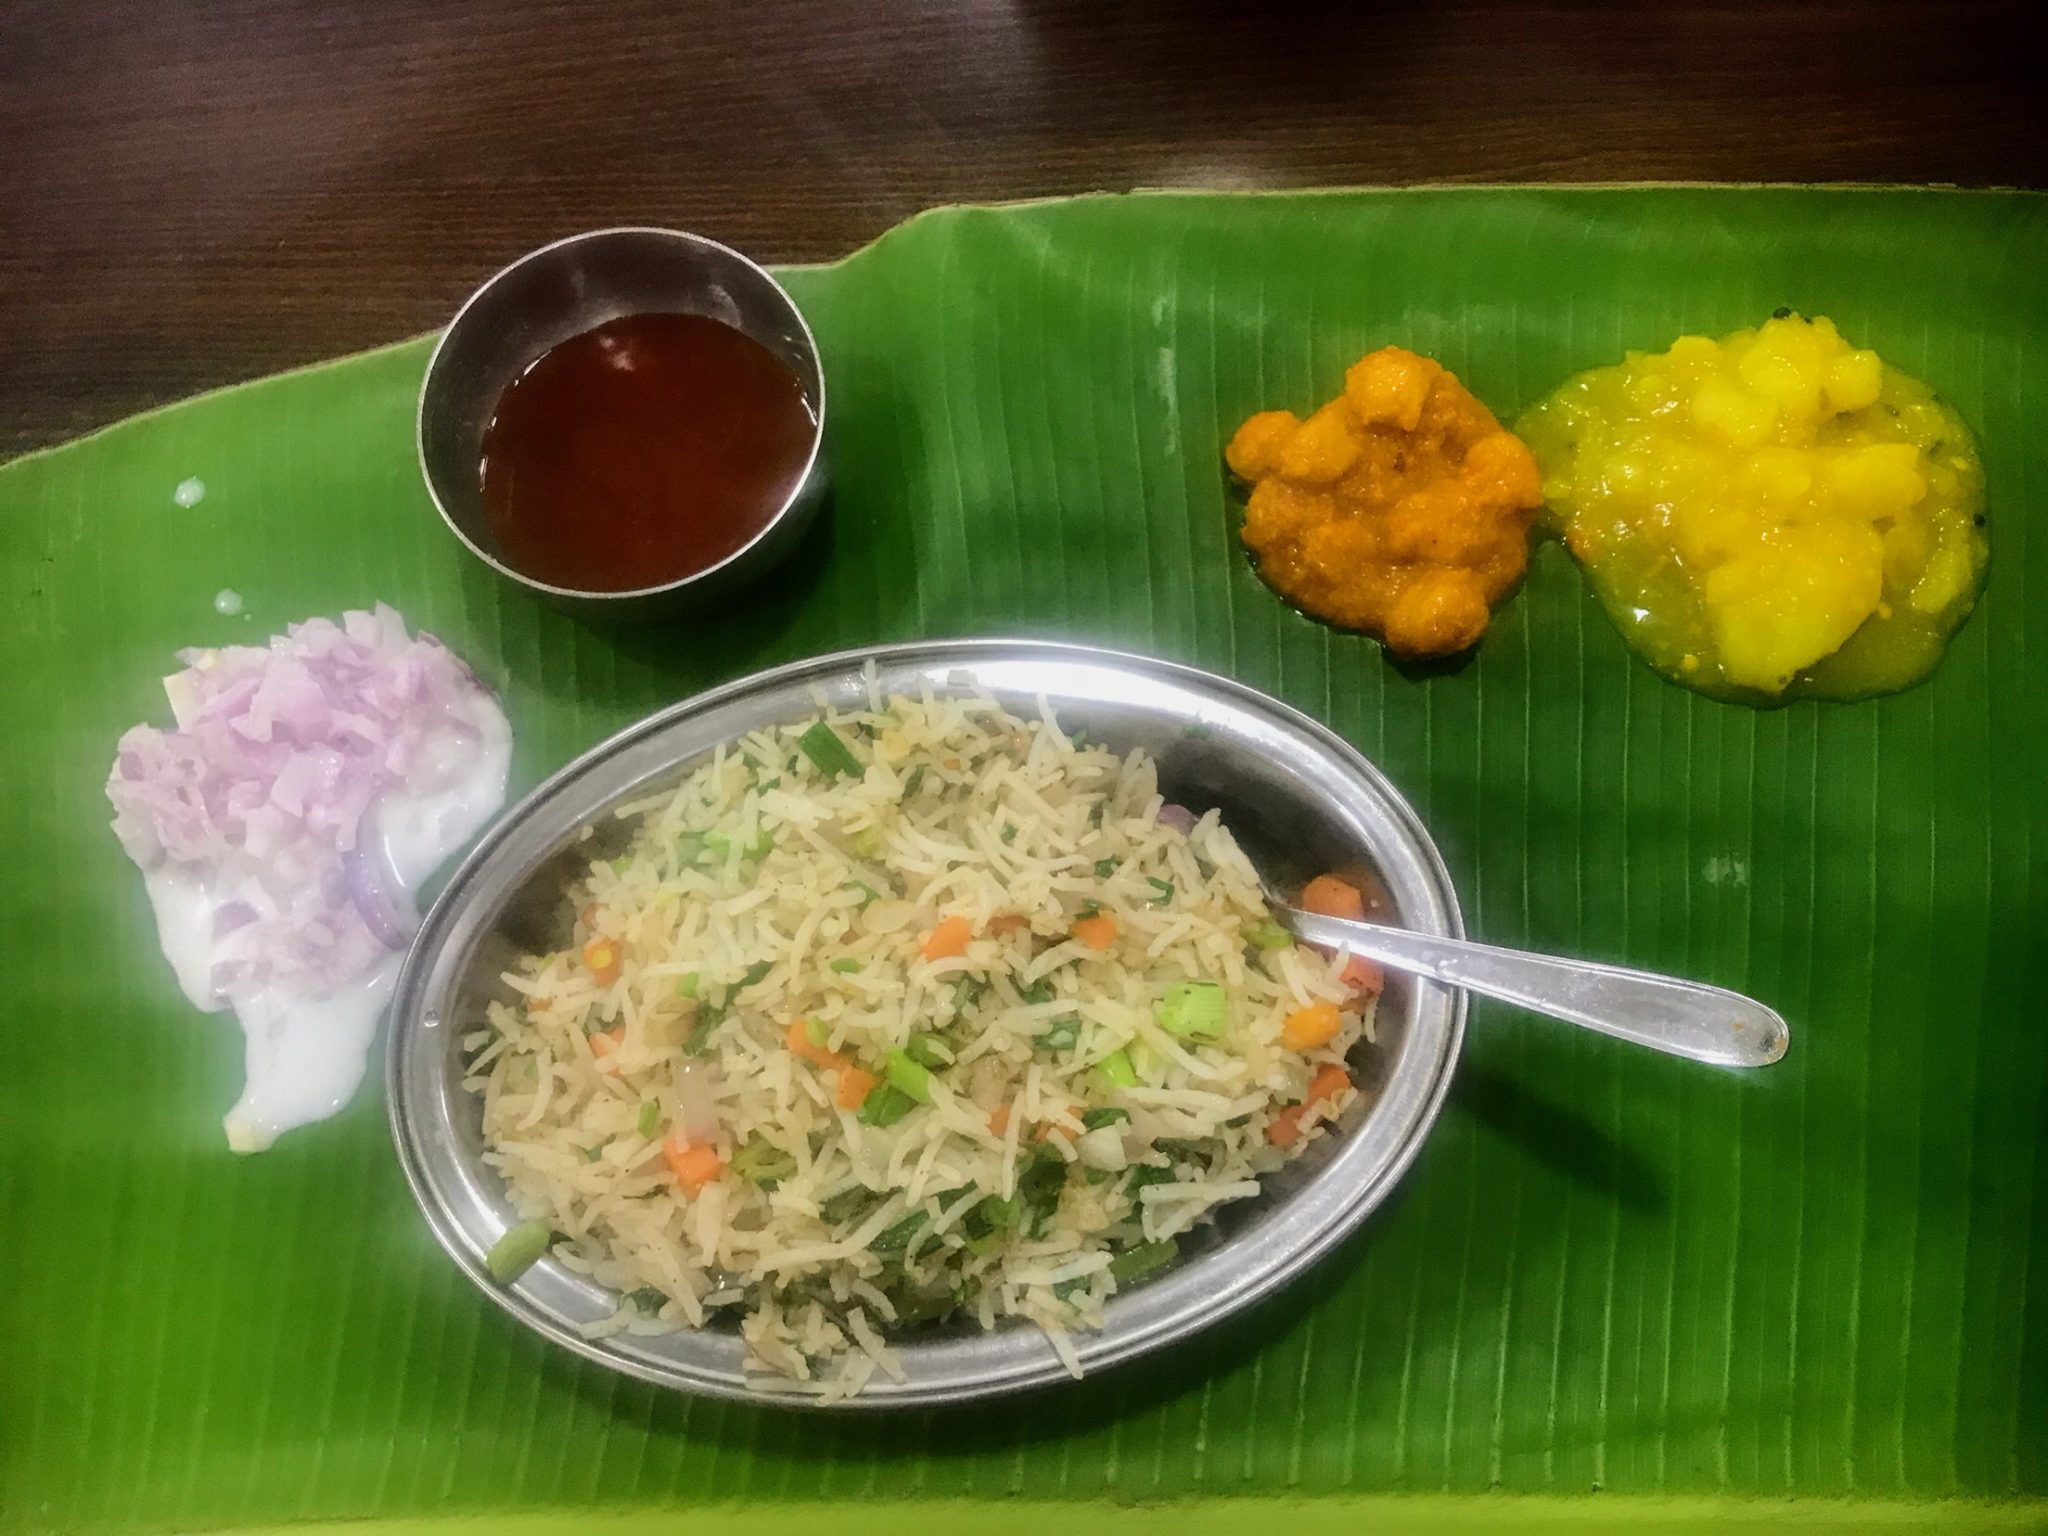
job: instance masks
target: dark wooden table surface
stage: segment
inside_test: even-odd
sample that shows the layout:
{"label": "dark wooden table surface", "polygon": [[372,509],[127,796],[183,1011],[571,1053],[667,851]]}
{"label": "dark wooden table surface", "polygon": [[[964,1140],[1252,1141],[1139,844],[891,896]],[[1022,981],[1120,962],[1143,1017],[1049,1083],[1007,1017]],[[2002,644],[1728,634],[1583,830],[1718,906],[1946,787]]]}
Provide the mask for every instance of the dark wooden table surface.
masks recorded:
{"label": "dark wooden table surface", "polygon": [[830,258],[928,204],[1152,185],[1248,187],[1442,181],[1674,179],[2042,184],[2048,177],[2048,116],[2032,29],[2041,5],[1895,0],[1732,0],[1686,5],[1451,0],[1284,6],[1209,0],[762,0],[747,3],[386,0],[0,0],[0,458],[183,394],[433,327],[483,275],[530,246],[574,229],[624,221],[670,223],[718,235],[767,260]]}

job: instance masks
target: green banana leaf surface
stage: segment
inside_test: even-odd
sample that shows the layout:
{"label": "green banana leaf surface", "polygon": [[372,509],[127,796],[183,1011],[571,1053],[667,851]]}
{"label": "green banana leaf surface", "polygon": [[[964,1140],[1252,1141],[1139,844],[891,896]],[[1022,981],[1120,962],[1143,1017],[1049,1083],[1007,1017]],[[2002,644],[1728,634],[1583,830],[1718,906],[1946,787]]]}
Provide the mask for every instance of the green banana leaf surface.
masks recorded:
{"label": "green banana leaf surface", "polygon": [[[1653,188],[1134,196],[930,212],[835,266],[786,273],[826,359],[835,496],[821,527],[785,569],[717,618],[610,633],[509,590],[444,531],[420,485],[411,432],[424,340],[183,403],[0,470],[0,954],[0,1241],[0,1528],[33,1531],[265,1528],[370,1519],[398,1529],[661,1529],[650,1509],[751,1505],[745,1530],[1149,1528],[1750,1530],[1797,1509],[1828,1530],[2048,1528],[2048,199],[1935,191]],[[531,1337],[472,1288],[435,1246],[398,1173],[376,1076],[339,1117],[237,1159],[219,1133],[242,1072],[238,1031],[181,1001],[101,793],[119,733],[167,714],[159,683],[179,646],[255,641],[293,620],[383,600],[446,640],[502,692],[517,733],[515,791],[640,715],[755,669],[826,650],[915,636],[1008,633],[1080,638],[1195,662],[1275,693],[1348,736],[1408,794],[1440,842],[1476,937],[1691,975],[1753,993],[1789,1016],[1791,1055],[1763,1073],[1720,1073],[1481,1003],[1444,1118],[1393,1200],[1308,1278],[1252,1312],[1144,1364],[1008,1403],[941,1413],[838,1417],[694,1400],[620,1378]],[[1577,369],[1759,321],[1781,304],[1821,315],[1948,397],[1979,433],[1988,473],[1993,561],[1982,602],[1929,683],[1885,700],[1752,711],[1671,687],[1627,652],[1569,559],[1547,545],[1469,664],[1412,671],[1285,608],[1242,559],[1220,445],[1248,412],[1327,399],[1360,352],[1393,342],[1437,356],[1506,419]],[[1170,1522],[1155,1505],[1224,1501]]]}

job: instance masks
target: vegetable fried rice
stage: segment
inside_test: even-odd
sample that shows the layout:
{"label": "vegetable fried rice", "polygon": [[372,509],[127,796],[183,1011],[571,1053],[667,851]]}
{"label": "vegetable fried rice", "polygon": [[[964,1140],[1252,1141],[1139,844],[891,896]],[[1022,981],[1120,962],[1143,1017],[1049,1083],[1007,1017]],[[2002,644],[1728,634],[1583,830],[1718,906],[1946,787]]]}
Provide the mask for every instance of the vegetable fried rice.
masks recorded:
{"label": "vegetable fried rice", "polygon": [[[1100,1326],[1106,1301],[1174,1259],[1177,1238],[1306,1147],[1356,1097],[1345,1054],[1371,1032],[1377,968],[1298,946],[1272,919],[1252,868],[1214,812],[1198,817],[1161,799],[1154,761],[1066,735],[1049,713],[1022,721],[988,698],[923,695],[749,735],[718,750],[676,788],[620,807],[631,837],[623,855],[594,862],[569,896],[577,915],[564,949],[524,957],[504,979],[511,992],[464,1041],[489,1153],[524,1220],[489,1255],[504,1280],[545,1254],[620,1293],[619,1310],[589,1333],[665,1333],[733,1314],[762,1380],[837,1398],[899,1368],[888,1341],[905,1327],[945,1316],[1031,1320],[1078,1375],[1070,1331]],[[1356,889],[1323,876],[1303,904],[1355,916]]]}

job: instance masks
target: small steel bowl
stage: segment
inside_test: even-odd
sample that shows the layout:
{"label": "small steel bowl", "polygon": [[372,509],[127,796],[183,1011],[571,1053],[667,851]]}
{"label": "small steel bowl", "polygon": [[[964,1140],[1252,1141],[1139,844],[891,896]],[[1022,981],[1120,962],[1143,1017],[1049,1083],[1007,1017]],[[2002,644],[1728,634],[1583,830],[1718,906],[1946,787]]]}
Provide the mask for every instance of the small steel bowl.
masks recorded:
{"label": "small steel bowl", "polygon": [[[753,729],[803,719],[826,703],[855,707],[867,698],[870,663],[880,695],[985,692],[1026,718],[1047,705],[1062,723],[1122,751],[1142,746],[1158,758],[1163,792],[1195,808],[1215,807],[1262,872],[1283,883],[1322,869],[1367,865],[1377,871],[1402,923],[1425,933],[1462,936],[1461,914],[1446,871],[1427,833],[1397,792],[1349,745],[1310,718],[1252,689],[1194,668],[1082,646],[1026,640],[914,642],[799,662],[711,691],[650,717],[570,763],[501,819],[458,870],[422,925],[396,986],[387,1056],[388,1106],[398,1151],[413,1192],[441,1244],[491,1299],[546,1337],[616,1370],[670,1387],[721,1397],[811,1402],[743,1369],[744,1347],[732,1328],[590,1340],[579,1329],[614,1314],[617,1296],[549,1258],[506,1287],[489,1278],[484,1257],[517,1218],[497,1174],[483,1162],[479,1099],[463,1089],[461,1038],[481,1020],[487,1002],[512,996],[499,979],[517,954],[558,947],[569,918],[565,889],[591,862],[621,850],[628,831],[608,810],[678,778],[714,748]],[[1183,1260],[1108,1304],[1104,1329],[1072,1337],[1084,1370],[1093,1371],[1160,1349],[1270,1294],[1328,1252],[1383,1200],[1418,1150],[1439,1112],[1460,1047],[1466,1010],[1464,994],[1422,979],[1391,976],[1377,1015],[1377,1043],[1359,1048],[1353,1063],[1364,1093],[1331,1134],[1267,1180],[1261,1196],[1228,1205],[1183,1239]],[[1031,1324],[1014,1320],[984,1333],[970,1322],[904,1335],[896,1347],[908,1379],[877,1377],[845,1406],[867,1408],[968,1401],[1066,1379],[1055,1352]]]}
{"label": "small steel bowl", "polygon": [[[826,392],[816,344],[792,298],[770,274],[742,254],[701,236],[667,229],[626,227],[583,233],[540,247],[489,278],[463,305],[435,347],[422,383],[417,420],[418,453],[428,492],[449,527],[475,555],[504,577],[561,607],[591,618],[651,618],[711,607],[790,553],[823,501],[827,477],[822,452]],[[550,349],[609,320],[641,313],[696,313],[728,323],[769,349],[798,375],[814,422],[810,458],[794,489],[751,541],[711,567],[674,581],[623,591],[591,591],[557,586],[518,569],[504,559],[484,516],[480,491],[481,441],[504,389]]]}

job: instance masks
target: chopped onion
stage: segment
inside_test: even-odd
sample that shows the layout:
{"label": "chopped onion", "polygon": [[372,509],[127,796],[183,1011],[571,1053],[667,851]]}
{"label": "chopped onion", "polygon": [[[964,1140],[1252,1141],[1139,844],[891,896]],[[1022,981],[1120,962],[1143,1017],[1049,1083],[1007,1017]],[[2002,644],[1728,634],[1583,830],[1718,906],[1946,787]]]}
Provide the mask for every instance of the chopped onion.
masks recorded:
{"label": "chopped onion", "polygon": [[401,893],[393,891],[394,883],[384,858],[371,841],[359,841],[342,856],[351,906],[371,935],[390,950],[403,950],[408,944],[419,919]]}
{"label": "chopped onion", "polygon": [[1075,1150],[1080,1160],[1089,1167],[1112,1172],[1120,1171],[1128,1165],[1128,1158],[1122,1133],[1118,1127],[1109,1124],[1087,1132],[1076,1141]]}
{"label": "chopped onion", "polygon": [[249,903],[241,901],[229,901],[216,908],[213,917],[213,929],[215,937],[222,937],[258,919],[259,913]]}
{"label": "chopped onion", "polygon": [[506,730],[496,702],[464,664],[430,635],[411,635],[395,610],[379,607],[300,623],[263,645],[180,651],[186,669],[165,680],[175,727],[136,726],[122,736],[107,787],[116,833],[132,860],[147,873],[176,865],[198,889],[219,891],[214,977],[223,997],[271,986],[313,996],[347,984],[408,943],[419,919],[374,833],[370,814],[386,794],[433,795],[458,780],[486,741]]}
{"label": "chopped onion", "polygon": [[713,1142],[721,1129],[711,1070],[706,1064],[686,1059],[674,1072],[675,1121],[683,1131],[684,1139],[693,1144]]}
{"label": "chopped onion", "polygon": [[1158,823],[1172,828],[1185,834],[1192,830],[1196,822],[1195,814],[1186,807],[1171,802],[1162,805],[1156,817]]}

